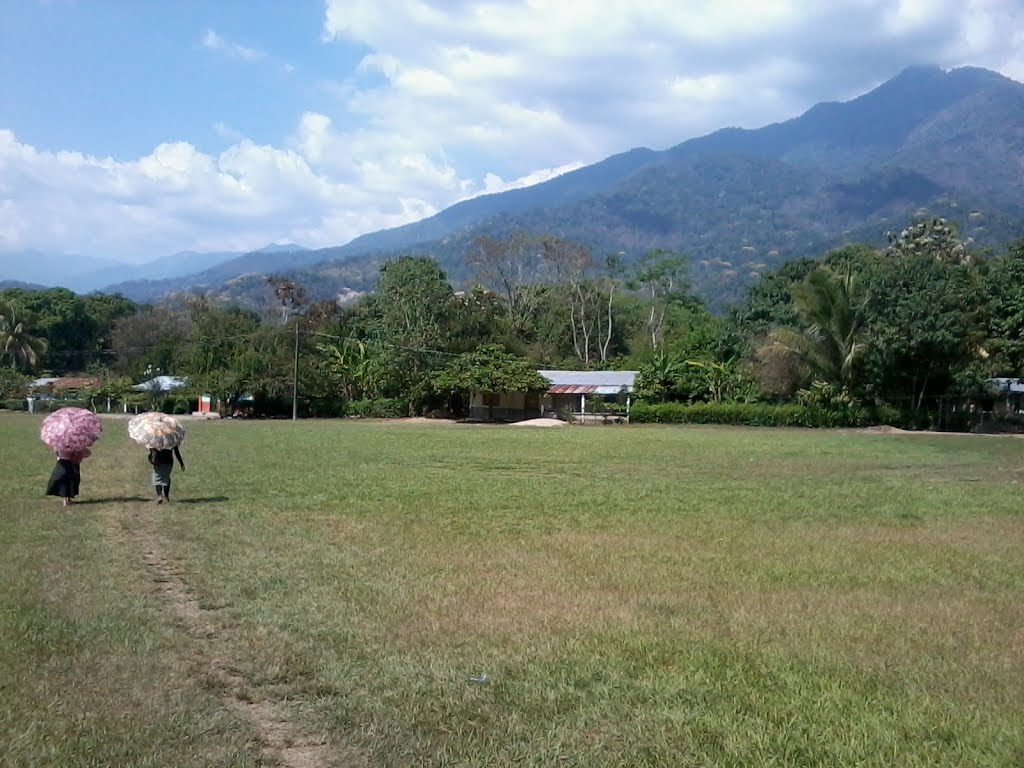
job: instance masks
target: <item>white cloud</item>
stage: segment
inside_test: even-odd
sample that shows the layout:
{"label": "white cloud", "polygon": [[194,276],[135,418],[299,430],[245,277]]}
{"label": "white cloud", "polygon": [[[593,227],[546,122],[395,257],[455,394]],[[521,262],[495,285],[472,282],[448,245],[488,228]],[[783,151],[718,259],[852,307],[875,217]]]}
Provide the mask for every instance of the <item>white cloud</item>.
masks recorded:
{"label": "white cloud", "polygon": [[315,247],[343,243],[365,231],[404,223],[434,212],[432,204],[411,196],[405,199],[366,190],[362,184],[341,183],[317,172],[298,152],[242,141],[213,157],[184,142],[160,144],[151,154],[130,162],[66,152],[44,152],[20,142],[9,130],[0,133],[0,250],[38,249],[53,252],[77,252],[133,259],[191,248],[218,250],[257,247],[281,238]]}
{"label": "white cloud", "polygon": [[483,193],[492,194],[535,185],[580,168],[585,164],[579,162],[574,162],[554,168],[538,170],[510,181],[505,181],[500,177],[492,173],[485,174]]}
{"label": "white cloud", "polygon": [[204,47],[247,61],[256,61],[265,57],[265,52],[227,40],[211,29],[207,29],[200,40]]}
{"label": "white cloud", "polygon": [[243,133],[222,121],[215,121],[213,125],[214,132],[223,139],[234,142],[239,142],[246,138]]}
{"label": "white cloud", "polygon": [[714,3],[672,0],[606,0],[326,0],[324,38],[333,41],[356,41],[373,49],[361,65],[386,77],[386,86],[358,91],[346,99],[344,107],[371,116],[379,128],[412,131],[455,152],[466,146],[507,159],[513,172],[578,160],[590,161],[637,144],[661,148],[726,124],[755,126],[790,116],[817,101],[853,95],[873,86],[910,64],[981,65],[1016,75],[1024,64],[1024,47],[1012,38],[1024,34],[1024,21],[1018,0],[723,0]]}
{"label": "white cloud", "polygon": [[298,79],[315,76],[335,106],[296,115],[294,131],[271,146],[254,143],[212,114],[208,123],[231,145],[218,155],[202,153],[183,135],[130,162],[70,152],[44,152],[0,130],[0,247],[28,247],[119,256],[258,246],[282,238],[313,246],[341,244],[360,234],[422,218],[468,196],[524,186],[634,146],[665,147],[725,125],[755,126],[794,115],[819,100],[853,97],[914,63],[986,66],[1024,80],[1024,21],[1018,0],[727,0],[716,3],[668,0],[325,0],[322,36],[327,45],[355,43],[369,52],[349,75],[281,64],[262,51],[228,40],[210,28],[200,40],[210,50],[245,61],[268,60]]}

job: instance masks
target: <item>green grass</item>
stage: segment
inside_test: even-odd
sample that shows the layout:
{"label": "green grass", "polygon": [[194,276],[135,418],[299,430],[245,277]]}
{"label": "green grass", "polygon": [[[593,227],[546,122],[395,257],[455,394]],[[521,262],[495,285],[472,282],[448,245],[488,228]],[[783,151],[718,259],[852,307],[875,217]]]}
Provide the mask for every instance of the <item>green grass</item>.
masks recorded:
{"label": "green grass", "polygon": [[[41,493],[51,466],[34,417],[0,416],[0,728],[5,766],[261,765],[275,759],[258,727],[210,671],[226,664],[244,685],[243,701],[272,703],[305,733],[325,739],[324,764],[399,766],[1018,766],[1024,764],[1024,533],[1024,440],[997,438],[684,427],[531,429],[344,422],[189,423],[184,453],[189,472],[174,474],[176,504],[166,508],[127,499],[149,496],[146,454],[127,440],[123,421],[112,420],[83,470],[83,500],[101,500],[65,511]],[[159,546],[213,633],[206,638],[171,608],[145,559],[148,546]]]}

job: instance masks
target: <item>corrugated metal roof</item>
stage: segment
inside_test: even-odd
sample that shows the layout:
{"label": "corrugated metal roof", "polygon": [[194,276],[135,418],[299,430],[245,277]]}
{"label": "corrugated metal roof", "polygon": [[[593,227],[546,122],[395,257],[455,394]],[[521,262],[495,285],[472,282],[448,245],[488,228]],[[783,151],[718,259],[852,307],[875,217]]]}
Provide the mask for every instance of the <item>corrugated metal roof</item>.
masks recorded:
{"label": "corrugated metal roof", "polygon": [[[547,393],[556,394],[617,394],[623,391],[629,393],[633,392],[637,371],[578,371],[556,370],[538,370],[539,374],[552,383]],[[562,390],[567,387],[578,389],[572,390]]]}
{"label": "corrugated metal roof", "polygon": [[73,390],[77,390],[99,385],[102,381],[98,378],[92,377],[59,377],[42,386],[53,391]]}
{"label": "corrugated metal roof", "polygon": [[621,393],[624,391],[628,393],[632,393],[633,389],[631,385],[627,387],[606,385],[607,386],[599,386],[595,388],[595,393],[605,395],[616,395]]}
{"label": "corrugated metal roof", "polygon": [[547,390],[547,394],[589,394],[596,393],[599,388],[593,385],[588,386],[580,385],[553,385]]}

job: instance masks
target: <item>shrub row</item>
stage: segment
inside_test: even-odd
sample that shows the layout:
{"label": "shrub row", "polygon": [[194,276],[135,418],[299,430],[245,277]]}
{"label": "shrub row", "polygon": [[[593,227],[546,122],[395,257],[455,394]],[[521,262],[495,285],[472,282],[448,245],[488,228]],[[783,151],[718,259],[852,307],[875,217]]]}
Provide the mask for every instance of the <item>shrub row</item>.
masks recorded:
{"label": "shrub row", "polygon": [[345,416],[347,402],[336,398],[311,398],[300,404],[302,415],[314,418],[335,418]]}
{"label": "shrub row", "polygon": [[[35,413],[49,413],[63,408],[70,407],[90,409],[90,405],[88,401],[84,399],[50,400],[42,400],[36,399],[33,405],[33,409]],[[27,402],[22,400],[19,407],[23,410],[27,410]]]}
{"label": "shrub row", "polygon": [[[367,418],[396,418],[407,417],[410,411],[408,401],[399,398],[389,399],[364,399],[347,401],[337,398],[311,398],[300,404],[300,413],[303,417],[322,418],[356,417]],[[291,414],[291,405],[288,401],[286,409],[280,410],[280,414]]]}
{"label": "shrub row", "polygon": [[195,410],[193,407],[196,403],[189,398],[183,397],[168,396],[161,399],[154,403],[152,408],[166,414],[182,415],[191,413]]}
{"label": "shrub row", "polygon": [[345,403],[344,415],[355,417],[380,418],[399,418],[408,416],[410,412],[408,401],[400,398],[382,398],[380,399],[352,400]]}
{"label": "shrub row", "polygon": [[[181,397],[167,397],[160,399],[154,403],[144,402],[139,406],[141,410],[154,409],[165,413],[178,415],[192,413],[194,401]],[[62,408],[73,407],[91,409],[90,401],[83,399],[55,400],[36,399],[33,405],[34,413],[49,413]],[[27,411],[27,401],[23,399],[12,399],[0,401],[0,407],[16,411]],[[105,412],[106,400],[97,400],[97,405],[100,413]],[[116,405],[120,409],[120,401]]]}
{"label": "shrub row", "polygon": [[901,425],[904,420],[901,413],[893,409],[858,407],[838,409],[826,409],[814,406],[790,404],[750,403],[668,403],[652,404],[637,402],[630,411],[630,421],[635,423],[691,424],[721,424],[755,426],[822,427],[861,427],[879,424]]}

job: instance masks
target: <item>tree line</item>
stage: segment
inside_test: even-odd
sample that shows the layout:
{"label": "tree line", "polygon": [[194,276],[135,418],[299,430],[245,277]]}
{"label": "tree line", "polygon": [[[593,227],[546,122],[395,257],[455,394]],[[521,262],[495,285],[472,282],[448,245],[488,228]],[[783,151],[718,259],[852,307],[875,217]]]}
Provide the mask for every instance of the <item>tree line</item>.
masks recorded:
{"label": "tree line", "polygon": [[986,394],[991,377],[1021,375],[1024,352],[1024,240],[993,253],[978,250],[943,219],[927,219],[891,234],[886,249],[853,244],[812,259],[794,260],[762,275],[743,300],[724,314],[713,314],[693,291],[684,255],[656,249],[634,259],[624,252],[599,256],[570,239],[524,232],[476,239],[463,257],[471,287],[457,291],[435,259],[409,255],[383,264],[375,290],[346,302],[307,300],[305,287],[283,277],[267,278],[267,305],[262,312],[218,304],[200,295],[181,295],[155,306],[138,305],[120,296],[78,296],[64,289],[0,291],[0,384],[7,399],[22,395],[28,375],[86,373],[104,382],[102,396],[124,397],[131,384],[161,373],[189,378],[191,397],[202,391],[230,405],[244,397],[258,413],[288,412],[295,383],[304,414],[464,412],[469,391],[524,391],[541,387],[536,368],[639,369],[638,394],[646,403],[812,403],[826,408],[865,404],[891,406],[921,422],[935,421],[944,404]]}

